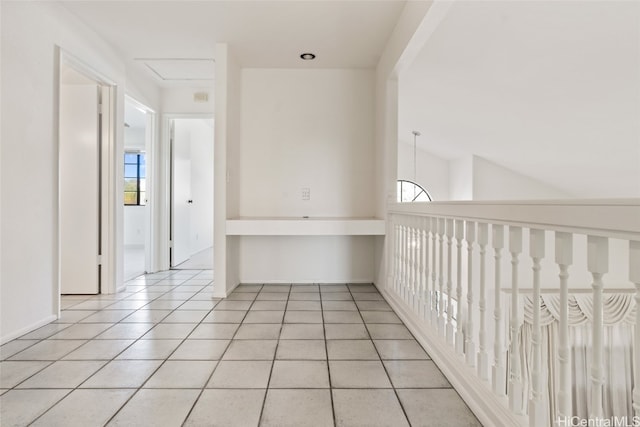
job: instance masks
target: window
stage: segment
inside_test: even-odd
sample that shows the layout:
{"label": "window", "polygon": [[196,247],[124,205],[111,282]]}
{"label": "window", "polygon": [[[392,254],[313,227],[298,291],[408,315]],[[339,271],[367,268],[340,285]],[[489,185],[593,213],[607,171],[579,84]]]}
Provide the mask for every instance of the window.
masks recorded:
{"label": "window", "polygon": [[432,199],[426,190],[419,185],[411,181],[405,180],[397,180],[397,200],[399,203],[410,202],[422,202],[431,201]]}
{"label": "window", "polygon": [[124,159],[124,204],[127,206],[137,206],[146,204],[145,194],[146,188],[146,171],[145,154],[140,152],[125,152]]}

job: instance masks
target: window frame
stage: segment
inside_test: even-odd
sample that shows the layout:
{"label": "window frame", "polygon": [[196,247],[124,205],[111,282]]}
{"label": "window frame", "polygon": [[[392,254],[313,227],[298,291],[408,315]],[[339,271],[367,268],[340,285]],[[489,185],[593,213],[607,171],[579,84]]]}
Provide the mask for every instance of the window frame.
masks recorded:
{"label": "window frame", "polygon": [[[433,201],[433,199],[428,191],[423,187],[419,184],[413,181],[404,179],[397,179],[396,184],[400,184],[400,188],[399,188],[396,199],[397,199],[397,203],[416,203],[416,198],[424,192],[429,200],[427,201]],[[402,194],[403,196],[402,187],[404,183],[410,184],[422,190],[415,196],[413,200],[402,200]]]}
{"label": "window frame", "polygon": [[[125,187],[123,193],[123,199],[124,206],[146,206],[146,201],[142,198],[141,183],[141,179],[146,179],[146,169],[145,172],[145,176],[141,178],[141,171],[142,159],[146,167],[146,153],[142,151],[124,151],[124,168],[123,177],[126,186],[126,179],[136,179],[136,188],[135,192],[136,196],[136,203],[127,203],[125,195],[128,193],[134,193],[134,191],[127,191]],[[136,166],[136,176],[127,176],[126,171],[126,166]],[[127,162],[127,155],[136,155],[136,163]]]}

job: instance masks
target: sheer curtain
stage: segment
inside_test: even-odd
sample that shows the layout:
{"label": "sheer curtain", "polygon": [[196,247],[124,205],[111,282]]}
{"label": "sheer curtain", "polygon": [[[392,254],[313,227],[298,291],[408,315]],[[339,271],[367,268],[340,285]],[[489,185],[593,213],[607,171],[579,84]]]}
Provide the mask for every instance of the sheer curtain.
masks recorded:
{"label": "sheer curtain", "polygon": [[[604,297],[604,361],[605,374],[603,392],[603,408],[605,417],[626,416],[630,419],[633,415],[632,401],[633,379],[633,349],[635,313],[635,305],[632,294],[611,294]],[[591,295],[575,295],[569,297],[569,335],[570,361],[572,380],[572,415],[587,419],[590,408],[591,383],[590,379],[592,334],[591,329],[593,310]],[[559,295],[544,295],[540,299],[542,339],[541,343],[543,388],[543,399],[549,419],[549,425],[553,425],[557,418],[557,399],[559,383],[559,336],[558,332],[559,320]],[[523,390],[523,409],[526,413],[529,399],[531,395],[531,382],[533,355],[532,337],[533,327],[533,299],[526,295],[522,300],[523,316],[519,337]]]}

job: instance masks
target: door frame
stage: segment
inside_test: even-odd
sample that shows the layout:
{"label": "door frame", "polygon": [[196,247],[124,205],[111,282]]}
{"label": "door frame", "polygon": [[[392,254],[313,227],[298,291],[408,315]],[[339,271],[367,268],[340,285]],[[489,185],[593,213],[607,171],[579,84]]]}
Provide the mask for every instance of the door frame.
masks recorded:
{"label": "door frame", "polygon": [[[96,70],[77,57],[57,45],[57,84],[55,90],[58,106],[60,102],[60,89],[62,74],[62,67],[67,66],[94,81],[101,87],[102,99],[102,118],[99,123],[100,141],[100,163],[99,167],[100,197],[100,214],[99,229],[100,250],[101,254],[99,259],[101,282],[99,293],[115,293],[116,284],[115,257],[116,247],[115,230],[116,212],[115,208],[117,199],[114,187],[117,188],[115,177],[117,172],[115,160],[116,145],[115,116],[117,97],[117,86],[114,81]],[[60,182],[60,131],[59,126],[60,118],[58,113],[55,121],[56,125],[56,187],[58,194],[56,202],[56,222],[57,226],[56,235],[57,242],[56,265],[56,282],[53,289],[57,296],[54,300],[58,303],[54,310],[60,317],[61,297],[61,217]]]}
{"label": "door frame", "polygon": [[[147,211],[145,217],[145,271],[149,273],[157,271],[156,227],[153,225],[158,223],[158,203],[156,203],[156,179],[159,169],[156,165],[157,158],[156,154],[157,148],[157,133],[156,129],[157,115],[156,111],[139,101],[133,95],[125,94],[125,102],[145,112],[146,116],[145,133],[146,180],[146,195],[147,201],[146,205]],[[123,214],[125,208],[124,203],[122,204]],[[124,260],[124,250],[122,256]]]}
{"label": "door frame", "polygon": [[[159,270],[169,270],[171,267],[170,254],[171,242],[170,233],[172,225],[172,172],[171,127],[173,120],[178,119],[208,119],[213,120],[215,126],[215,117],[213,113],[166,113],[162,115],[162,136],[161,156],[162,160],[161,171],[157,181],[162,189],[164,187],[161,211],[161,225],[157,242],[161,242],[159,246]],[[212,217],[212,224],[214,220]]]}

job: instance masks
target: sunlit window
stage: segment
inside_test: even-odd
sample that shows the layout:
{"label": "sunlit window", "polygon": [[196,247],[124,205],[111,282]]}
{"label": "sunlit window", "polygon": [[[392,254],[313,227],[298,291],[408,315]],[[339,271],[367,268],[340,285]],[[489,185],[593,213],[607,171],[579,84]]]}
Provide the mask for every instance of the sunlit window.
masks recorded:
{"label": "sunlit window", "polygon": [[124,205],[131,206],[145,205],[146,201],[145,197],[146,191],[146,171],[145,154],[140,152],[125,152],[124,159]]}
{"label": "sunlit window", "polygon": [[397,180],[397,200],[399,203],[410,202],[423,202],[432,201],[431,197],[426,190],[419,185],[411,181],[405,180]]}

